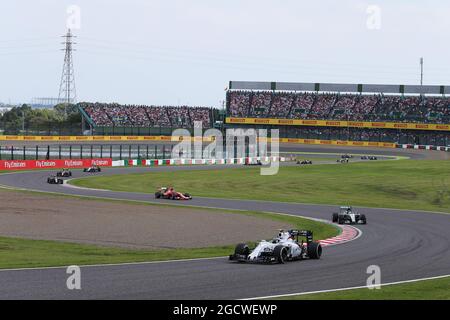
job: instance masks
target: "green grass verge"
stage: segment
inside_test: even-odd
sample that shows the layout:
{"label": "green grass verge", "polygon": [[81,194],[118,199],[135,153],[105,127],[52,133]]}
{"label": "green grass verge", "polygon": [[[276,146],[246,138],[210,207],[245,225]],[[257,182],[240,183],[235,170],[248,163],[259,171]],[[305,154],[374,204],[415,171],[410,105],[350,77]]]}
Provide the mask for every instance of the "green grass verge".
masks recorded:
{"label": "green grass verge", "polygon": [[364,162],[337,165],[293,166],[280,167],[279,174],[272,176],[261,176],[258,168],[243,168],[223,170],[204,170],[168,172],[156,172],[122,175],[92,177],[73,180],[70,182],[77,186],[110,190],[153,193],[156,188],[165,185],[174,185],[178,190],[188,192],[196,196],[243,199],[339,205],[348,204],[357,206],[382,207],[450,212],[450,161],[426,160],[400,160],[363,163]]}
{"label": "green grass verge", "polygon": [[[233,252],[234,245],[221,246],[202,248],[164,249],[159,250],[129,249],[116,248],[56,241],[34,240],[4,237],[0,237],[0,269],[11,268],[21,268],[78,265],[104,264],[174,260],[183,259],[216,257],[225,256]],[[268,213],[245,211],[234,211],[220,210],[226,213],[247,215],[282,222],[298,228],[313,230],[316,239],[325,239],[336,235],[340,232],[335,226],[302,218]],[[212,215],[219,210],[198,209],[210,211]]]}
{"label": "green grass verge", "polygon": [[284,300],[450,300],[450,277],[445,278],[420,281],[411,283],[383,286],[378,290],[375,289],[371,290],[367,289],[368,288],[331,292],[294,296],[278,298]]}

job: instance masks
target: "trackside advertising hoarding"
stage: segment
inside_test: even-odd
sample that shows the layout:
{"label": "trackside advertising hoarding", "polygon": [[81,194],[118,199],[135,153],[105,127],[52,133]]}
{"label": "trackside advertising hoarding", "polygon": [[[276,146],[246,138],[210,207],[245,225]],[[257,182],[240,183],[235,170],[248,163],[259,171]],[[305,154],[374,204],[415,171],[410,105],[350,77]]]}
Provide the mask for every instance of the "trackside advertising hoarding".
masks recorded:
{"label": "trackside advertising hoarding", "polygon": [[81,168],[93,166],[108,167],[112,166],[112,159],[108,158],[103,158],[101,159],[98,158],[94,159],[75,159],[53,160],[0,160],[0,170],[18,170],[41,169],[47,169],[70,168]]}
{"label": "trackside advertising hoarding", "polygon": [[283,119],[257,118],[231,118],[226,118],[226,123],[231,124],[241,124],[264,125],[302,126],[310,126],[333,127],[345,127],[362,128],[385,129],[397,129],[420,130],[450,131],[450,124],[431,124],[409,123],[385,122],[369,122],[347,121],[319,120],[305,120]]}

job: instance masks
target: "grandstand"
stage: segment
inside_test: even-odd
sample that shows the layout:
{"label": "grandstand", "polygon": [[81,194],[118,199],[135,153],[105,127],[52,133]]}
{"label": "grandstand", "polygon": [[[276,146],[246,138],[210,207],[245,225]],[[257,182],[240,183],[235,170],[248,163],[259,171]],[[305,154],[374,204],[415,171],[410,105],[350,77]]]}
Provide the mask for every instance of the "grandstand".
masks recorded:
{"label": "grandstand", "polygon": [[214,108],[200,107],[176,106],[157,106],[135,105],[127,105],[99,103],[90,103],[84,102],[77,105],[85,121],[90,124],[94,131],[98,133],[110,134],[114,132],[118,134],[132,134],[136,132],[146,134],[157,133],[155,129],[161,133],[170,133],[171,130],[177,128],[193,128],[195,121],[200,121],[205,129],[212,128],[215,116]]}
{"label": "grandstand", "polygon": [[215,122],[225,121],[225,128],[239,126],[280,130],[280,137],[291,138],[329,140],[372,141],[411,144],[450,145],[450,105],[450,86],[422,86],[298,83],[248,82],[230,82],[229,89],[226,94],[226,115],[222,116],[218,109],[203,107],[127,105],[99,103],[79,103],[78,107],[84,118],[92,129],[92,134],[105,135],[170,135],[173,129],[180,128],[192,129],[194,121],[201,121],[204,129],[212,128]]}
{"label": "grandstand", "polygon": [[[410,92],[414,95],[400,94],[393,94],[392,90],[375,94],[367,92],[351,93],[347,90],[352,90],[352,84],[347,89],[342,89],[344,85],[339,85],[340,90],[325,92],[318,91],[312,92],[295,92],[273,90],[269,91],[263,90],[231,90],[227,92],[227,108],[229,117],[254,118],[293,119],[316,120],[338,120],[376,122],[430,123],[435,124],[450,124],[450,97],[440,96],[429,96],[419,93],[422,91]],[[257,86],[249,84],[247,88],[257,88]],[[300,88],[305,88],[308,84],[301,84]],[[259,88],[266,88],[262,84]],[[438,87],[439,91],[444,87]]]}
{"label": "grandstand", "polygon": [[281,137],[311,139],[369,141],[446,145],[450,145],[450,97],[445,96],[450,93],[450,86],[365,85],[357,84],[284,83],[268,82],[235,82],[231,81],[227,93],[227,126],[245,125],[257,128],[279,128]]}

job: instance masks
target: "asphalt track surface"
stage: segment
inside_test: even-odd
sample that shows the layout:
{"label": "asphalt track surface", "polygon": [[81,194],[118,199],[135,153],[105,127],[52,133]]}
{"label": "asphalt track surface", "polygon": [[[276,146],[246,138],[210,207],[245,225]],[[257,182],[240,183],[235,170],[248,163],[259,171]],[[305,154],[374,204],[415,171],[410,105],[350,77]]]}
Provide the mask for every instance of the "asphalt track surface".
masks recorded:
{"label": "asphalt track surface", "polygon": [[[361,237],[354,241],[340,245],[326,247],[321,260],[307,260],[279,265],[249,265],[230,262],[225,258],[206,259],[152,263],[81,267],[81,290],[69,291],[66,286],[67,275],[65,268],[59,268],[0,271],[0,299],[237,299],[334,289],[365,285],[368,277],[367,268],[374,264],[381,268],[381,279],[383,283],[430,277],[450,274],[450,215],[434,213],[384,209],[358,208],[368,216],[368,225],[358,227],[362,232]],[[326,219],[330,219],[334,206],[202,198],[195,197],[189,205],[236,209],[270,211]],[[70,194],[134,200],[155,201],[151,195],[145,194],[77,189],[46,184],[47,172],[34,170],[34,172],[0,175],[0,184],[13,187]],[[416,152],[412,151],[353,149],[349,152],[384,155],[404,155],[417,159],[433,157],[433,153]],[[134,168],[105,169],[102,174],[117,174],[143,171],[209,169],[216,168],[211,166],[205,167],[184,167]],[[334,148],[329,149],[321,147],[302,149],[297,147],[294,151],[321,152],[337,152]],[[73,171],[75,177],[86,176],[81,171]]]}

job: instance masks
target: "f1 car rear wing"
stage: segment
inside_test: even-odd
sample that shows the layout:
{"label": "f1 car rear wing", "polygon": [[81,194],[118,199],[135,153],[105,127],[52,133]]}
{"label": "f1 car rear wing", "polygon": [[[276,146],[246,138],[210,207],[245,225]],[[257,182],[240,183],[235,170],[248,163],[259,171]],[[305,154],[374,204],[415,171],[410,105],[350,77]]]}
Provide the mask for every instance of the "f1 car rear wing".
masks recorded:
{"label": "f1 car rear wing", "polygon": [[297,243],[298,241],[298,237],[305,237],[307,243],[313,242],[313,232],[309,230],[289,230],[289,233],[293,236],[297,237]]}

